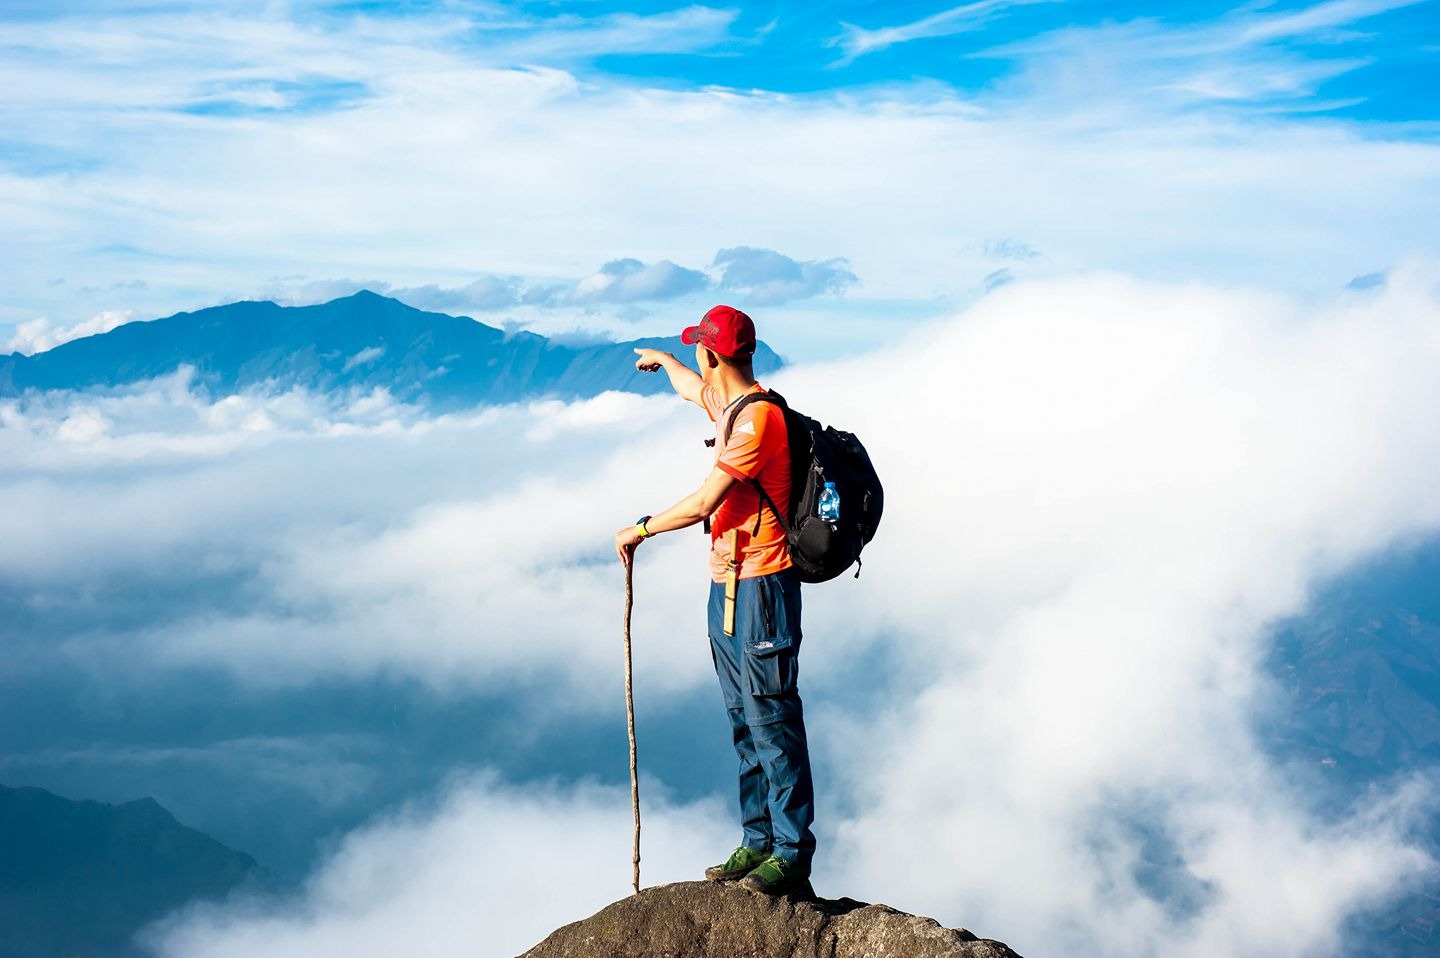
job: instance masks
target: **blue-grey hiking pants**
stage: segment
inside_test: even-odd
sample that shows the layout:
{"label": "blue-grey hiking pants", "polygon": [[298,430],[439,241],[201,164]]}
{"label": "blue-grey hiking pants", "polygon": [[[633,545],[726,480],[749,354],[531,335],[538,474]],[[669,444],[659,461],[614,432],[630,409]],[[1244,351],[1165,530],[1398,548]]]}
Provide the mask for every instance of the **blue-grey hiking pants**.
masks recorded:
{"label": "blue-grey hiking pants", "polygon": [[723,635],[724,584],[712,583],[708,609],[708,628],[715,667],[732,728],[734,745],[739,761],[739,794],[744,846],[772,851],[809,869],[816,842],[812,833],[814,797],[802,706],[797,687],[799,650],[801,643],[801,584],[792,570],[738,581],[734,637]]}

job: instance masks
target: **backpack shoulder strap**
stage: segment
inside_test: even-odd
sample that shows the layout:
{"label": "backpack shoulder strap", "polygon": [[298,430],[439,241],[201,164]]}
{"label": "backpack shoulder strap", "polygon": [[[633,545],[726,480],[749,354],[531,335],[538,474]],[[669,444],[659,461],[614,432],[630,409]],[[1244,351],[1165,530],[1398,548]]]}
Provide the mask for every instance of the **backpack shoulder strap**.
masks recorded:
{"label": "backpack shoulder strap", "polygon": [[724,440],[728,444],[736,420],[742,409],[755,402],[769,402],[777,405],[784,409],[786,405],[785,400],[779,394],[767,391],[747,394],[736,402],[727,420],[724,436]]}
{"label": "backpack shoulder strap", "polygon": [[[727,445],[736,419],[743,408],[755,402],[770,402],[780,407],[783,412],[788,406],[783,396],[772,391],[764,390],[759,392],[747,394],[736,403],[727,421],[724,436]],[[775,504],[757,477],[748,481],[757,489],[764,505],[768,505],[781,527],[789,535],[790,528],[783,513]],[[753,534],[758,534],[764,507],[757,511],[755,528]]]}

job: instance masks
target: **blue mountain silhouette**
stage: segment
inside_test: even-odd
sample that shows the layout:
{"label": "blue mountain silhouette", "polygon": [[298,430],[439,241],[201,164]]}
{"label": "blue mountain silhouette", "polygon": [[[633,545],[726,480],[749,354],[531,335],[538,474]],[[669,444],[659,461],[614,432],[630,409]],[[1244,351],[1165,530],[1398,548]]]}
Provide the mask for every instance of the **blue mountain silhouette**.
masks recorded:
{"label": "blue mountain silhouette", "polygon": [[[121,326],[106,333],[71,341],[30,357],[16,353],[0,359],[0,397],[15,397],[28,390],[87,389],[120,386],[172,373],[184,364],[197,370],[196,385],[217,396],[255,388],[282,391],[297,386],[319,391],[385,387],[399,400],[445,409],[547,397],[571,400],[615,389],[651,395],[669,389],[666,377],[635,372],[633,347],[662,348],[689,362],[690,352],[675,336],[581,346],[564,344],[530,332],[509,333],[468,318],[424,311],[367,290],[320,305],[287,308],[271,302],[239,302]],[[763,375],[780,367],[780,358],[762,342],[755,355],[756,374]]]}
{"label": "blue mountain silhouette", "polygon": [[269,878],[254,860],[179,822],[150,797],[117,805],[67,799],[39,788],[0,788],[0,929],[0,953],[10,958],[56,958],[63,955],[125,956],[142,953],[131,940],[135,932],[179,906],[196,899],[219,899],[239,888],[263,889]]}

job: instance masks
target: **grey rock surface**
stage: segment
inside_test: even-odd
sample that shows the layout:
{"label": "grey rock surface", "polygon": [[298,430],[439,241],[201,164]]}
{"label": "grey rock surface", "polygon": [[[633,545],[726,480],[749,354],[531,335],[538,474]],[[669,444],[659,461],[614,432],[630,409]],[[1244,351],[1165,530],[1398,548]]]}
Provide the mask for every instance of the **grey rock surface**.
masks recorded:
{"label": "grey rock surface", "polygon": [[868,904],[845,898],[836,900],[772,897],[728,884],[709,882],[685,882],[648,888],[610,905],[591,917],[560,928],[520,958],[1021,958],[1004,943],[977,937],[964,929],[946,929],[932,919],[906,914],[882,904]]}

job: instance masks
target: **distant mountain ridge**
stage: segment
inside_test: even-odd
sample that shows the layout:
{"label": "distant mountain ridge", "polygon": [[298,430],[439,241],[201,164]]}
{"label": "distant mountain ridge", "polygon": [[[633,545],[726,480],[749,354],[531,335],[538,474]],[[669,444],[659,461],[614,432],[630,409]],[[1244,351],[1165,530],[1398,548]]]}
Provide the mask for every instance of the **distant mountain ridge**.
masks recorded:
{"label": "distant mountain ridge", "polygon": [[[615,389],[648,395],[668,390],[667,377],[636,372],[633,349],[638,346],[664,349],[689,362],[689,351],[675,335],[585,346],[570,346],[527,331],[511,334],[472,319],[425,311],[367,290],[322,304],[297,308],[249,300],[121,326],[108,332],[67,342],[31,357],[16,353],[0,358],[0,398],[21,396],[28,390],[80,390],[121,386],[170,374],[185,364],[197,369],[196,385],[218,397],[254,388],[282,391],[299,386],[316,391],[386,388],[398,399],[443,410],[548,397],[572,401]],[[779,369],[782,360],[762,342],[754,358],[757,376]]]}
{"label": "distant mountain ridge", "polygon": [[236,888],[263,888],[268,879],[264,870],[250,858],[181,823],[149,797],[117,805],[67,799],[39,788],[0,788],[0,952],[7,958],[56,958],[63,955],[124,956],[141,953],[130,941],[138,930],[194,899],[220,899]]}

